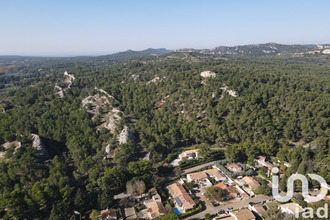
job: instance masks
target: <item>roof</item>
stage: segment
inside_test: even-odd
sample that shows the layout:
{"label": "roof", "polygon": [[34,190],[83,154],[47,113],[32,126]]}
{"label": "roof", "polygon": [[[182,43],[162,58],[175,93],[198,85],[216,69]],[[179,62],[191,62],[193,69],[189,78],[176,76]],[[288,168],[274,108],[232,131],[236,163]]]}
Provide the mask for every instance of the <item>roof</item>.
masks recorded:
{"label": "roof", "polygon": [[152,218],[155,218],[163,214],[166,214],[166,212],[165,208],[161,202],[158,202],[155,201],[145,204],[146,206],[149,210],[150,214]]}
{"label": "roof", "polygon": [[129,207],[124,209],[124,214],[126,219],[133,219],[137,218],[135,211],[133,207]]}
{"label": "roof", "polygon": [[233,164],[229,164],[225,166],[229,171],[234,172],[241,172],[242,168],[242,167],[235,163],[231,163]]}
{"label": "roof", "polygon": [[101,213],[102,218],[104,219],[108,217],[115,217],[115,218],[117,217],[116,210],[114,209],[104,209],[106,210],[102,210]]}
{"label": "roof", "polygon": [[210,176],[214,176],[214,177],[219,179],[225,177],[225,175],[221,173],[218,169],[208,169],[210,170],[206,170],[199,172],[187,174],[187,176],[188,176],[193,180],[200,180],[208,177],[208,175]]}
{"label": "roof", "polygon": [[152,197],[153,200],[157,201],[161,201],[161,197],[158,193],[156,189],[157,188],[151,188],[148,192]]}
{"label": "roof", "polygon": [[236,187],[234,186],[229,186],[227,187],[228,193],[236,195],[238,194],[238,191]]}
{"label": "roof", "polygon": [[219,179],[220,178],[226,177],[225,176],[225,175],[219,171],[220,170],[214,168],[214,169],[205,170],[204,173],[205,171],[208,175],[213,176],[214,176]]}
{"label": "roof", "polygon": [[238,194],[237,191],[236,187],[232,186],[228,186],[222,182],[220,183],[219,183],[213,186],[214,187],[218,187],[222,189],[227,193],[235,196]]}
{"label": "roof", "polygon": [[246,193],[245,192],[240,194],[240,195],[246,199],[249,199],[251,197]]}
{"label": "roof", "polygon": [[186,192],[186,191],[182,185],[178,183],[174,183],[168,186],[167,187],[167,188],[172,196],[175,197],[176,197],[181,194],[185,192]]}
{"label": "roof", "polygon": [[264,165],[269,168],[275,167],[274,166],[271,162],[267,161],[263,163],[265,164]]}
{"label": "roof", "polygon": [[289,209],[292,213],[296,213],[296,209],[298,209],[299,214],[300,213],[304,211],[302,207],[299,205],[295,203],[286,203],[288,204],[279,205],[279,208],[284,209]]}
{"label": "roof", "polygon": [[179,153],[179,157],[185,157],[189,154],[198,153],[199,149],[192,149],[194,150],[189,150],[185,151],[180,154]]}
{"label": "roof", "polygon": [[225,184],[222,182],[219,183],[215,185],[214,186],[214,187],[218,187],[224,189],[227,187],[226,184]]}
{"label": "roof", "polygon": [[253,207],[256,211],[261,217],[266,214],[266,210],[263,205],[259,204],[254,205]]}
{"label": "roof", "polygon": [[189,195],[181,184],[177,183],[170,184],[167,188],[174,199],[178,198],[185,208],[188,209],[194,208],[194,207],[196,204],[192,198]]}
{"label": "roof", "polygon": [[231,163],[233,164],[229,164],[225,167],[236,168],[236,169],[240,169],[243,167],[241,167],[237,164],[235,163]]}
{"label": "roof", "polygon": [[198,149],[194,149],[192,150],[188,150],[183,152],[183,153],[188,154],[196,153],[200,150]]}
{"label": "roof", "polygon": [[255,190],[256,189],[260,186],[259,182],[254,179],[253,177],[246,176],[243,178],[243,182],[244,180],[249,186],[250,187]]}
{"label": "roof", "polygon": [[186,175],[188,176],[193,180],[200,180],[206,178],[207,178],[207,174],[206,173],[202,171],[203,172],[199,172],[188,174]]}
{"label": "roof", "polygon": [[185,157],[185,155],[186,154],[183,153],[179,154],[179,157]]}
{"label": "roof", "polygon": [[235,216],[237,220],[247,220],[254,219],[256,218],[252,212],[250,210],[246,209],[243,209],[235,213],[233,213]]}
{"label": "roof", "polygon": [[188,193],[183,193],[182,195],[178,196],[182,202],[184,207],[187,209],[191,209],[195,207],[196,203],[194,201],[189,195]]}
{"label": "roof", "polygon": [[266,159],[266,156],[261,156],[261,155],[257,157],[258,158],[256,159],[261,161]]}
{"label": "roof", "polygon": [[235,217],[232,216],[228,214],[222,214],[219,216],[212,219],[215,220],[236,220]]}

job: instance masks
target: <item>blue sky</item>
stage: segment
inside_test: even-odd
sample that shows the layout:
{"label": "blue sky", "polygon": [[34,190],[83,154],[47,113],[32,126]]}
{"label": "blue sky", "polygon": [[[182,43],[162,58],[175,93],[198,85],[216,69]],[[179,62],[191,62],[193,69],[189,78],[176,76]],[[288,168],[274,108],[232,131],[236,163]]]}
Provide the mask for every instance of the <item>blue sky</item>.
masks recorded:
{"label": "blue sky", "polygon": [[59,56],[80,55],[101,55],[130,49],[141,50],[148,48],[166,48],[170,49],[187,48],[211,48],[222,45],[230,46],[235,45],[275,42],[285,44],[319,44],[330,43],[330,1],[303,1],[288,0],[267,1],[237,0],[233,1],[211,0],[137,0],[133,1],[123,0],[112,1],[108,0],[41,0],[0,0],[0,55],[55,55]]}

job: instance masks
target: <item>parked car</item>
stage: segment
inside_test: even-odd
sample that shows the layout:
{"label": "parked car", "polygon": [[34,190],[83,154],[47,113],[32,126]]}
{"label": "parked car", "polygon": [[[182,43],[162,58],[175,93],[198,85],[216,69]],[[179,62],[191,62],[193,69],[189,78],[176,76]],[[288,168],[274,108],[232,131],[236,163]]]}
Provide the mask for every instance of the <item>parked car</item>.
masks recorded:
{"label": "parked car", "polygon": [[213,206],[214,207],[219,206],[219,204],[215,202],[211,202],[211,203]]}

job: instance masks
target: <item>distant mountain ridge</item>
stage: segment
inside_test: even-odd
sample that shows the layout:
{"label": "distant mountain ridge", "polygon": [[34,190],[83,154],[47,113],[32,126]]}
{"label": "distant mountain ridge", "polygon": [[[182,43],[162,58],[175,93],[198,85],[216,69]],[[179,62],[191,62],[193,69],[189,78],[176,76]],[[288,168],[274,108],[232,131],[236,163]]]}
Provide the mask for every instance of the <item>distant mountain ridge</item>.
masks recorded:
{"label": "distant mountain ridge", "polygon": [[99,61],[106,60],[115,61],[120,59],[158,55],[168,54],[174,52],[191,53],[195,53],[217,55],[233,55],[256,56],[265,56],[288,55],[318,54],[330,54],[330,44],[322,44],[318,45],[314,44],[302,45],[297,44],[291,45],[286,45],[274,43],[267,43],[263,44],[240,45],[236,46],[220,46],[210,49],[203,49],[185,48],[174,50],[169,50],[165,48],[150,48],[143,50],[139,51],[129,50],[106,55],[94,56],[70,56],[66,57],[50,56],[45,57],[43,56],[33,56],[7,55],[0,55],[0,65],[5,63],[18,64],[22,64],[28,61],[38,62],[47,60],[58,61],[78,61],[76,60],[85,61]]}
{"label": "distant mountain ridge", "polygon": [[229,46],[222,46],[216,47],[212,49],[189,49],[191,48],[183,49],[179,49],[175,52],[192,52],[206,54],[229,55],[235,55],[258,56],[281,55],[307,54],[312,54],[317,53],[330,54],[330,45],[286,45],[274,43],[268,43],[264,44],[253,44],[249,45]]}
{"label": "distant mountain ridge", "polygon": [[99,57],[103,57],[120,58],[124,58],[138,56],[158,55],[169,53],[174,51],[168,50],[165,48],[160,48],[156,49],[152,48],[148,48],[148,49],[140,51],[129,50],[112,54],[103,56],[99,56]]}

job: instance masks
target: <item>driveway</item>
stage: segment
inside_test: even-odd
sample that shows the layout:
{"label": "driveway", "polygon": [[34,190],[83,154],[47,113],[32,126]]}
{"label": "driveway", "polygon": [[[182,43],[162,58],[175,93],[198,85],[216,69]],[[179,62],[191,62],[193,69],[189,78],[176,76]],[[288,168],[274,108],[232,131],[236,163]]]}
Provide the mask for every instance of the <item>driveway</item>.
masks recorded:
{"label": "driveway", "polygon": [[185,174],[193,172],[208,166],[215,165],[213,164],[217,161],[214,161],[207,163],[197,166],[183,170],[183,173],[181,174]]}

